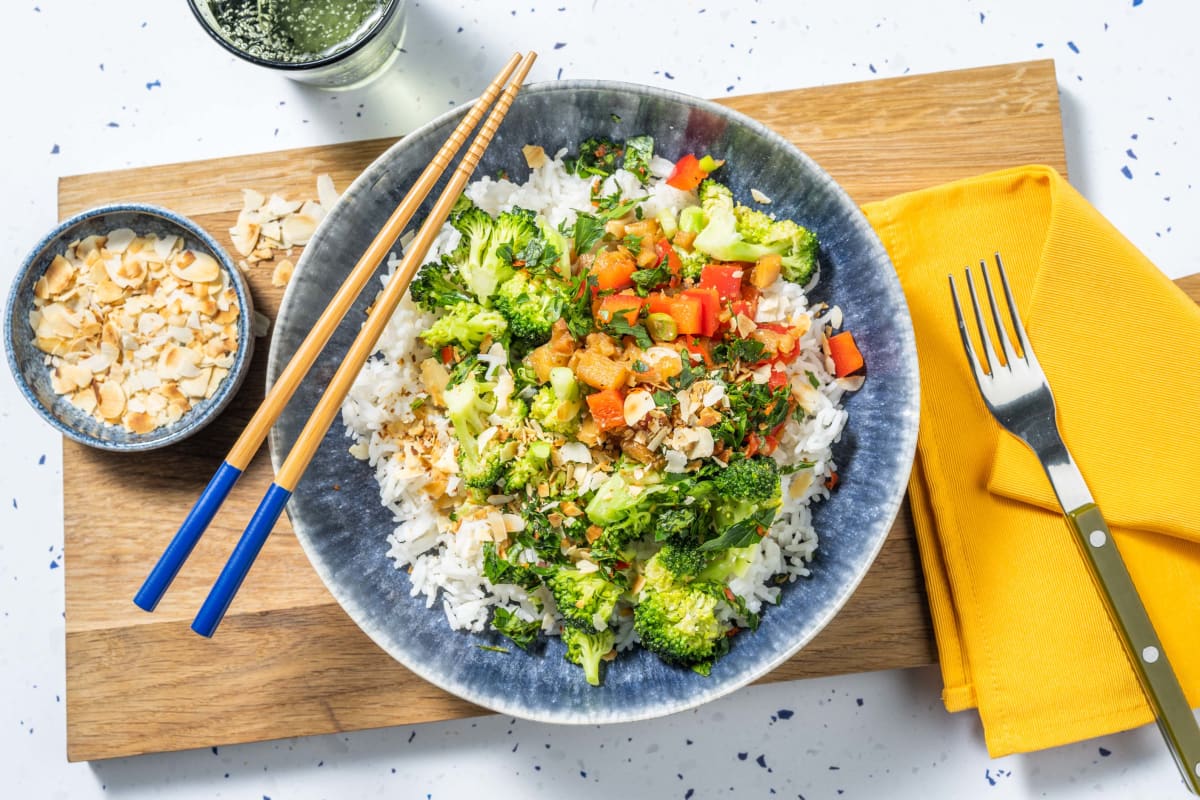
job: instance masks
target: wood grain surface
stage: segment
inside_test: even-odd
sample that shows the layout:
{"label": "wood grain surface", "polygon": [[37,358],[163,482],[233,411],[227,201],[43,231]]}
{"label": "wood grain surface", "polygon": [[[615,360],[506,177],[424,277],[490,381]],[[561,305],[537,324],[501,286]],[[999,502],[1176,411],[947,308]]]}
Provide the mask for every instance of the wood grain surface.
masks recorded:
{"label": "wood grain surface", "polygon": [[[248,470],[155,613],[142,613],[130,599],[261,397],[269,339],[258,340],[251,374],[232,407],[202,435],[163,451],[127,455],[98,452],[64,440],[67,723],[68,759],[74,761],[446,719],[487,713],[420,680],[376,647],[337,606],[308,563],[285,519],[279,523],[215,638],[205,641],[188,630],[191,620],[272,476],[265,449]],[[1026,63],[730,98],[720,101],[769,125],[816,159],[861,203],[986,171],[1036,161],[1067,171],[1053,61]],[[232,252],[228,231],[241,207],[241,188],[315,199],[315,177],[327,172],[341,190],[393,140],[376,140],[69,177],[59,182],[60,216],[116,200],[157,203],[194,218]],[[763,680],[770,681],[929,664],[936,656],[910,518],[905,506],[873,568],[842,612],[805,650]],[[283,291],[271,286],[272,263],[254,266],[248,275],[257,309],[274,318]]]}

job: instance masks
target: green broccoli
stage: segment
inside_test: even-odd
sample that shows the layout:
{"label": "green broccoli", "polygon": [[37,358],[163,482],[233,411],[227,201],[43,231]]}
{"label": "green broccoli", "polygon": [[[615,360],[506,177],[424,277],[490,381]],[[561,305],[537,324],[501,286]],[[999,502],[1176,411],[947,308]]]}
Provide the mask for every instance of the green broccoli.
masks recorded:
{"label": "green broccoli", "polygon": [[703,208],[698,205],[685,207],[680,211],[678,225],[680,230],[691,233],[698,233],[703,230],[707,222]]}
{"label": "green broccoli", "polygon": [[547,468],[552,449],[549,443],[542,441],[535,441],[529,445],[524,454],[512,463],[508,470],[503,483],[505,492],[510,493],[518,491],[530,484],[539,480],[547,474]]}
{"label": "green broccoli", "polygon": [[664,508],[657,515],[654,522],[655,539],[659,541],[667,541],[686,542],[694,533],[699,518],[695,507],[685,506]]}
{"label": "green broccoli", "polygon": [[712,508],[712,519],[719,536],[703,543],[700,548],[703,552],[745,547],[757,541],[764,531],[769,528],[781,503],[781,489],[778,466],[770,456],[756,456],[733,462],[714,477],[715,499]]}
{"label": "green broccoli", "polygon": [[485,338],[502,339],[507,331],[508,323],[499,312],[485,308],[473,302],[461,302],[452,307],[427,330],[420,334],[421,339],[432,348],[439,348],[446,345],[460,346],[469,351],[476,351]]}
{"label": "green broccoli", "polygon": [[522,270],[501,284],[493,301],[495,309],[505,317],[512,336],[523,341],[528,346],[538,346],[549,339],[554,322],[562,317],[564,308],[570,299],[567,285],[551,277],[531,277],[528,271]]}
{"label": "green broccoli", "polygon": [[494,610],[490,626],[522,649],[527,649],[536,639],[541,629],[541,620],[526,620],[505,608],[497,606]]}
{"label": "green broccoli", "polygon": [[499,281],[484,269],[483,260],[489,248],[495,222],[486,212],[473,205],[452,218],[452,225],[462,236],[460,243],[451,256],[462,278],[480,303],[487,304]]}
{"label": "green broccoli", "polygon": [[726,635],[732,626],[717,617],[718,600],[710,587],[692,583],[659,590],[647,590],[634,610],[635,629],[643,646],[668,662],[691,667],[705,673],[712,660],[723,653],[727,647]]}
{"label": "green broccoli", "polygon": [[682,582],[698,576],[704,571],[708,563],[708,557],[698,549],[697,545],[667,542],[653,558],[659,560],[663,567],[677,580]]}
{"label": "green broccoli", "polygon": [[451,256],[445,255],[440,260],[427,263],[420,268],[410,285],[410,293],[414,301],[427,311],[436,311],[443,308],[449,308],[461,303],[474,301],[474,295],[462,283],[457,273],[455,264]]}
{"label": "green broccoli", "polygon": [[494,220],[489,241],[478,271],[467,279],[481,301],[485,303],[495,294],[497,287],[514,275],[514,254],[523,250],[538,233],[533,212],[518,207],[508,212],[503,212]]}
{"label": "green broccoli", "polygon": [[515,453],[515,443],[511,440],[501,443],[496,436],[490,437],[482,449],[479,445],[478,438],[482,432],[490,426],[488,417],[495,409],[494,384],[479,380],[476,374],[470,373],[460,382],[444,391],[445,404],[459,447],[460,475],[469,488],[481,490],[490,489],[503,475],[508,463]]}
{"label": "green broccoli", "polygon": [[707,178],[701,185],[699,193],[706,222],[692,243],[694,248],[717,260],[726,261],[754,262],[767,254],[778,254],[782,261],[782,274],[785,279],[803,285],[810,281],[818,267],[818,240],[812,232],[790,220],[775,220],[763,213],[741,206],[735,206],[731,192],[725,185]]}
{"label": "green broccoli", "polygon": [[695,249],[688,251],[678,247],[674,247],[681,264],[681,276],[698,282],[704,267],[712,260],[706,254]]}
{"label": "green broccoli", "polygon": [[581,387],[569,367],[553,367],[550,372],[550,382],[539,389],[532,402],[530,412],[531,417],[542,425],[543,429],[551,432],[567,434],[573,433],[578,427],[583,400]]}
{"label": "green broccoli", "polygon": [[565,657],[569,661],[582,667],[587,681],[592,686],[600,686],[600,661],[613,649],[615,637],[611,629],[595,633],[573,628],[563,627],[562,638],[567,649]]}
{"label": "green broccoli", "polygon": [[566,626],[589,631],[603,630],[607,627],[622,593],[622,588],[604,578],[603,572],[595,571],[586,573],[576,569],[559,569],[547,582]]}

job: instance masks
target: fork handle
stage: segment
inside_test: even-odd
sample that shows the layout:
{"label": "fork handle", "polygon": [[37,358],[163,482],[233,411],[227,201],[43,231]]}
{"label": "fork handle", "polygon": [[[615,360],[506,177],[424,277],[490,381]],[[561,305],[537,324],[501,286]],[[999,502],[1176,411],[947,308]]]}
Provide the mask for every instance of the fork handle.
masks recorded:
{"label": "fork handle", "polygon": [[1066,513],[1066,518],[1091,569],[1092,577],[1105,602],[1109,615],[1125,646],[1127,655],[1137,675],[1143,691],[1153,710],[1161,732],[1173,755],[1188,787],[1194,794],[1200,794],[1200,728],[1142,602],[1131,579],[1115,542],[1098,506],[1094,503],[1087,503]]}

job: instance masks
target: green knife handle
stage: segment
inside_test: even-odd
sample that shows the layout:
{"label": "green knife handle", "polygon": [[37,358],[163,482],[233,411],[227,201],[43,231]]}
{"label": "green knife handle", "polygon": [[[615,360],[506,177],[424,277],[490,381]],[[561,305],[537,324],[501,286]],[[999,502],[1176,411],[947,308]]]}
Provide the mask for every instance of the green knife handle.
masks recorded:
{"label": "green knife handle", "polygon": [[1096,586],[1104,600],[1111,619],[1124,644],[1126,652],[1157,721],[1189,789],[1200,795],[1200,728],[1122,559],[1109,529],[1097,505],[1088,503],[1066,513],[1066,518],[1088,563]]}

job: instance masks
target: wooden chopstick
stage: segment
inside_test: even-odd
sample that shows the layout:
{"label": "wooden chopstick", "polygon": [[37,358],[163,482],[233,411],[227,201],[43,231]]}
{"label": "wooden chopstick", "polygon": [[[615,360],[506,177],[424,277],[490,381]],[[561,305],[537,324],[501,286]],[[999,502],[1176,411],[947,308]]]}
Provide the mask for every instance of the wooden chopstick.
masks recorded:
{"label": "wooden chopstick", "polygon": [[360,258],[279,376],[213,476],[134,598],[134,604],[147,611],[153,611],[233,487],[263,443],[271,428],[341,321],[445,170],[494,101],[521,61],[521,54],[514,54],[483,92],[415,182]]}
{"label": "wooden chopstick", "polygon": [[536,58],[536,54],[530,51],[521,61],[510,83],[499,99],[408,248],[310,416],[192,624],[192,629],[201,635],[212,636],[288,500],[338,413],[346,396],[363,365],[374,351],[379,338],[407,290],[413,276],[422,262],[509,108]]}

